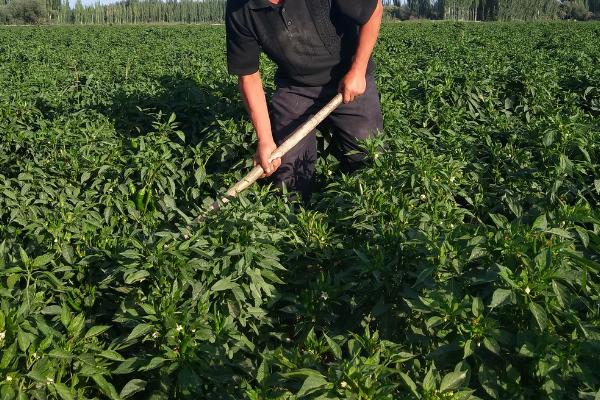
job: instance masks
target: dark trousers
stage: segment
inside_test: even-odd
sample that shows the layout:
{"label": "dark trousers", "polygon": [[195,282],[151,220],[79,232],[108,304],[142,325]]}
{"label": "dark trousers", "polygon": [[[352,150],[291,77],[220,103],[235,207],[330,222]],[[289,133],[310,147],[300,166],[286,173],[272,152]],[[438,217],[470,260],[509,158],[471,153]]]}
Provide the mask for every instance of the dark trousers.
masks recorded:
{"label": "dark trousers", "polygon": [[[364,165],[365,155],[357,140],[368,138],[383,130],[383,124],[379,96],[373,76],[368,74],[366,92],[349,104],[343,104],[331,114],[318,129],[329,128],[332,134],[331,152],[340,162],[343,172],[352,172]],[[271,120],[273,136],[278,147],[296,129],[314,115],[337,93],[337,85],[318,87],[297,86],[289,83],[278,84],[271,103]],[[304,200],[308,200],[313,190],[313,178],[317,156],[317,146],[316,133],[312,132],[282,158],[282,163],[278,170],[271,176],[271,182],[278,187],[285,185],[289,191],[301,193]]]}

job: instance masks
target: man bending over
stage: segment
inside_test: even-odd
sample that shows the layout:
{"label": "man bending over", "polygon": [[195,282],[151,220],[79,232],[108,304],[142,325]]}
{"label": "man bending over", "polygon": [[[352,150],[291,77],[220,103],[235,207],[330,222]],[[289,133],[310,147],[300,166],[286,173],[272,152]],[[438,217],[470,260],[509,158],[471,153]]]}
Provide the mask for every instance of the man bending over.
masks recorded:
{"label": "man bending over", "polygon": [[[276,186],[286,186],[288,190],[301,193],[305,201],[310,197],[317,155],[316,136],[314,131],[282,158],[268,162],[269,156],[295,129],[305,122],[338,93],[342,93],[344,103],[324,121],[332,130],[332,149],[344,172],[356,171],[364,162],[365,155],[357,140],[370,137],[383,128],[379,96],[374,80],[374,67],[371,57],[378,36],[383,10],[381,0],[228,0],[226,14],[228,68],[230,73],[238,75],[240,92],[258,137],[258,145],[255,159],[265,171],[264,177],[270,177]],[[259,71],[259,56],[261,49],[278,67],[275,78],[276,88],[269,111]]]}

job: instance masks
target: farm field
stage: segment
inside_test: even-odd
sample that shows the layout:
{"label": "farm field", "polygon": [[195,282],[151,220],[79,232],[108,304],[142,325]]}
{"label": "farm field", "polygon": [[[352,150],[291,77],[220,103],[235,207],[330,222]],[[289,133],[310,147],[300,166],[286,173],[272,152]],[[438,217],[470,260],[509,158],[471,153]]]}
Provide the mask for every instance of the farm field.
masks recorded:
{"label": "farm field", "polygon": [[[333,158],[324,156],[317,165],[321,190],[309,209],[300,209],[258,186],[201,222],[195,221],[209,201],[249,170],[254,149],[253,132],[238,94],[235,79],[227,75],[223,26],[27,27],[0,28],[0,399],[430,399],[599,399],[600,388],[600,23],[410,23],[385,25],[375,56],[386,131],[367,144],[372,166],[352,176],[341,175]],[[273,66],[263,61],[264,80],[271,82]]]}

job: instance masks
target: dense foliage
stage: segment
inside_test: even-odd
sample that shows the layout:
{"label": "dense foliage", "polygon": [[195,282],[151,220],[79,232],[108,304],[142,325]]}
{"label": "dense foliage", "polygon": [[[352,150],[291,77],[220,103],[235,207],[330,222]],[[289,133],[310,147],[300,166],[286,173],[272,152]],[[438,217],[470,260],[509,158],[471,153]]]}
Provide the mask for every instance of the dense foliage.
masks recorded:
{"label": "dense foliage", "polygon": [[[88,398],[219,399],[598,399],[600,387],[600,72],[600,49],[592,40],[600,35],[600,24],[430,24],[385,25],[376,55],[386,131],[368,145],[372,165],[354,176],[342,176],[324,147],[318,170],[322,189],[310,209],[298,209],[260,186],[198,223],[204,204],[248,170],[254,137],[232,78],[226,75],[222,27],[0,28],[0,396],[4,399]],[[263,62],[263,73],[268,81],[274,68]]]}

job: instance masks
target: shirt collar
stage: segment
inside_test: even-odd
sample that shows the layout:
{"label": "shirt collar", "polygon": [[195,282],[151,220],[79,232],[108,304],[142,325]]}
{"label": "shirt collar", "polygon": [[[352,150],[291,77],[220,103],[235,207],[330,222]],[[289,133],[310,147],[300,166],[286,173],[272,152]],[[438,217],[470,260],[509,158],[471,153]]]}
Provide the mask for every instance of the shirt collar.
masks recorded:
{"label": "shirt collar", "polygon": [[260,9],[275,6],[268,0],[249,0],[248,4],[251,9]]}

